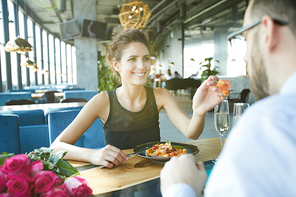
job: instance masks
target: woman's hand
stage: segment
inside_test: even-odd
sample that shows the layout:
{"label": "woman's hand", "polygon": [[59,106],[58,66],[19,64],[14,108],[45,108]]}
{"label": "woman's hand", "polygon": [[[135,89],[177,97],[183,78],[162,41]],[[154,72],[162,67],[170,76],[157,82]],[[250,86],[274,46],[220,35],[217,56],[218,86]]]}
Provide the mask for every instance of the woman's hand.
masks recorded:
{"label": "woman's hand", "polygon": [[201,114],[204,114],[218,104],[223,100],[224,100],[226,96],[216,87],[216,85],[219,79],[215,76],[210,76],[207,80],[203,82],[199,88],[197,90],[193,98],[193,110],[199,110]]}
{"label": "woman's hand", "polygon": [[103,148],[99,150],[94,150],[94,152],[90,155],[90,159],[89,160],[92,164],[96,165],[100,165],[104,166],[108,168],[112,168],[114,165],[119,166],[120,164],[124,164],[124,160],[128,160],[127,156],[119,149],[111,145],[108,145]]}

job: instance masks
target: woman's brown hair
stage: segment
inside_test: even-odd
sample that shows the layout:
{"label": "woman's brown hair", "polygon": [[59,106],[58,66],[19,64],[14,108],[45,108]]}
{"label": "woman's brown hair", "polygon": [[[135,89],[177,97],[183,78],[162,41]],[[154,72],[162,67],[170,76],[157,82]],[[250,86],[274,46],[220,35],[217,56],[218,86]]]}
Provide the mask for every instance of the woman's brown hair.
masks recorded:
{"label": "woman's brown hair", "polygon": [[150,47],[148,41],[145,36],[142,32],[136,29],[128,29],[117,35],[109,45],[108,44],[106,58],[108,62],[113,73],[117,76],[119,76],[117,72],[114,70],[113,65],[113,59],[114,57],[117,61],[121,61],[122,51],[131,43],[135,42],[139,42],[144,43],[150,53]]}

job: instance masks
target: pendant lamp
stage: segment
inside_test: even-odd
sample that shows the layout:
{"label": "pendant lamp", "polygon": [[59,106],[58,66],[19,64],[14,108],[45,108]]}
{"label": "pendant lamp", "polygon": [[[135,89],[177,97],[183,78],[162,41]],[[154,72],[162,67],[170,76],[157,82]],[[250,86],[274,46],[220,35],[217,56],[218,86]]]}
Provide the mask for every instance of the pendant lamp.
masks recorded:
{"label": "pendant lamp", "polygon": [[120,22],[124,29],[129,29],[134,28],[139,29],[144,28],[147,22],[151,15],[151,10],[150,12],[149,6],[141,1],[132,1],[128,3],[122,5],[119,15]]}
{"label": "pendant lamp", "polygon": [[6,43],[5,47],[5,51],[10,52],[28,52],[33,50],[33,48],[29,42],[21,38],[17,37],[17,38],[11,40]]}

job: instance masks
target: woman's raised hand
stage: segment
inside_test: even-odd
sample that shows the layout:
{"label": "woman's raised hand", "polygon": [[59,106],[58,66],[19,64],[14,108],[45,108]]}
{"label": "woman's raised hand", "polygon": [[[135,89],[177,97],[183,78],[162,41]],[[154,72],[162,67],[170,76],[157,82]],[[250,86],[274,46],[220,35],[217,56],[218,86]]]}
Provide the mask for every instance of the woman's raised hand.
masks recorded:
{"label": "woman's raised hand", "polygon": [[219,80],[217,76],[211,76],[206,80],[205,80],[197,90],[193,98],[193,110],[198,110],[201,112],[200,113],[204,114],[218,104],[223,100],[224,100],[226,96],[224,96],[222,92],[216,87],[216,85],[218,81]]}
{"label": "woman's raised hand", "polygon": [[123,162],[126,160],[128,160],[127,156],[119,149],[111,145],[108,145],[103,148],[99,150],[94,150],[90,156],[90,157],[89,161],[93,164],[95,165],[99,165],[104,166],[108,168],[112,168],[114,165],[118,166],[125,163]]}

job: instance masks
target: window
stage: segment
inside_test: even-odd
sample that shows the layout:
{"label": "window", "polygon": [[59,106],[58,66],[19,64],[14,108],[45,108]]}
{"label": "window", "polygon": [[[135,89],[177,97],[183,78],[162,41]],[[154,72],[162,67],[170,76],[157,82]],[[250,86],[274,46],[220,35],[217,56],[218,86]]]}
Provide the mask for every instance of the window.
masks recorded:
{"label": "window", "polygon": [[55,84],[56,83],[55,78],[54,72],[55,70],[55,63],[54,65],[55,60],[54,47],[54,43],[53,45],[54,40],[53,36],[50,34],[49,35],[49,50],[50,52],[49,57],[50,71],[51,75],[50,73],[50,78],[51,84]]}
{"label": "window", "polygon": [[60,40],[57,39],[55,40],[56,44],[55,43],[56,51],[56,72],[55,74],[57,78],[57,83],[60,84],[61,82],[61,58],[60,53],[61,55],[60,50],[60,44],[61,44]]}
{"label": "window", "polygon": [[[43,50],[43,57],[44,69],[48,71],[49,71],[49,65],[48,58],[49,60],[48,55],[48,47],[47,36],[47,32],[45,31],[42,32],[43,36],[42,34]],[[45,85],[48,85],[49,83],[49,74],[47,73],[44,74]],[[50,71],[50,72],[54,72],[52,71]],[[54,73],[50,73],[52,74]]]}
{"label": "window", "polygon": [[[7,2],[9,15],[8,18],[9,22],[10,21],[8,25],[9,27],[9,39],[11,40],[17,37],[19,35],[15,35],[15,25],[14,10],[13,3],[10,1]],[[17,53],[13,52],[11,54],[10,52],[11,69],[12,85],[12,89],[17,89],[18,80],[17,77],[17,67],[21,65],[17,65]]]}

